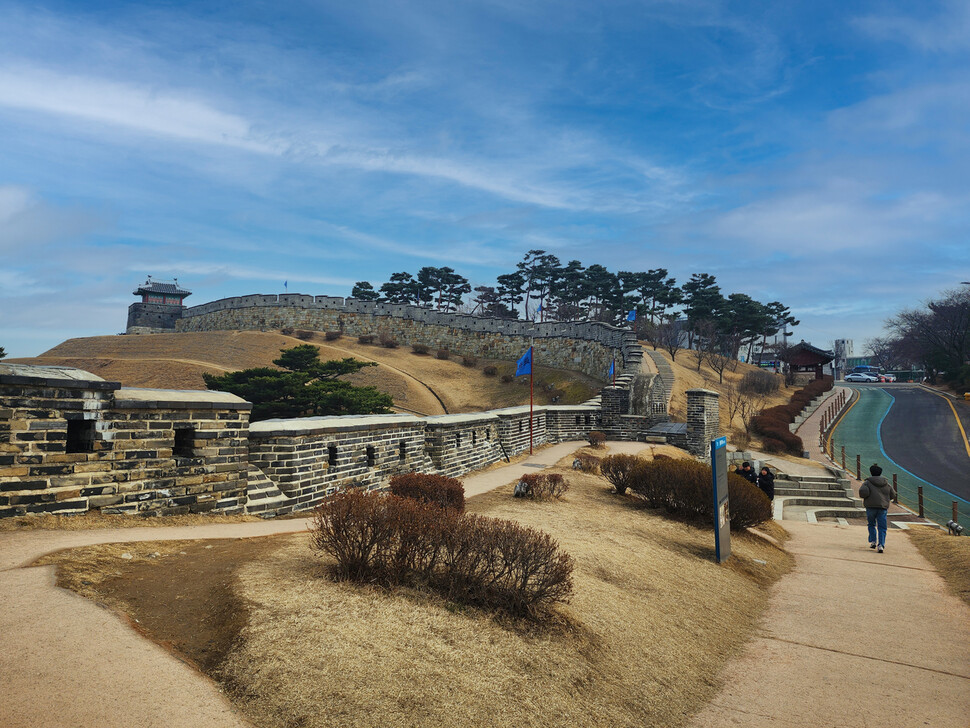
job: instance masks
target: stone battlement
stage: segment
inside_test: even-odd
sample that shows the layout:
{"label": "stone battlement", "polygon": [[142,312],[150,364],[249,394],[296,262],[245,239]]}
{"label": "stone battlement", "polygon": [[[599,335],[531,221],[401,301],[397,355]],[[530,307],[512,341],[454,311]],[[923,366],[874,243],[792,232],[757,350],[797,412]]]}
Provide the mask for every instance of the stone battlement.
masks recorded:
{"label": "stone battlement", "polygon": [[276,330],[287,328],[321,331],[335,331],[347,336],[388,335],[402,345],[423,344],[433,349],[446,349],[456,354],[495,359],[516,359],[534,342],[536,364],[579,371],[605,382],[610,364],[615,360],[617,372],[638,371],[642,353],[632,331],[599,322],[534,322],[488,318],[458,313],[445,313],[417,306],[360,301],[350,298],[296,294],[233,296],[188,308],[166,306],[136,303],[129,306],[128,333],[155,333],[163,331]]}

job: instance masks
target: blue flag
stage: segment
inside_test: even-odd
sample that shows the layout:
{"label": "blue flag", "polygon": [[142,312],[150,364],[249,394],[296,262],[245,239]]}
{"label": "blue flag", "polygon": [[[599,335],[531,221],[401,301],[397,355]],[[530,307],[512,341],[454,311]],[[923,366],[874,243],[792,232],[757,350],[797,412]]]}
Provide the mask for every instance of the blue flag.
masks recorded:
{"label": "blue flag", "polygon": [[542,312],[543,308],[541,304],[540,304],[537,309],[537,312]]}
{"label": "blue flag", "polygon": [[286,290],[288,285],[288,281],[286,279],[284,282],[284,289]]}
{"label": "blue flag", "polygon": [[636,319],[636,309],[632,309],[634,310],[629,311],[626,318],[626,321],[630,322],[634,322]]}
{"label": "blue flag", "polygon": [[612,360],[608,371],[608,378],[612,379],[615,369],[615,362],[613,361]]}
{"label": "blue flag", "polygon": [[532,346],[527,351],[517,362],[517,366],[515,374],[516,377],[532,373]]}

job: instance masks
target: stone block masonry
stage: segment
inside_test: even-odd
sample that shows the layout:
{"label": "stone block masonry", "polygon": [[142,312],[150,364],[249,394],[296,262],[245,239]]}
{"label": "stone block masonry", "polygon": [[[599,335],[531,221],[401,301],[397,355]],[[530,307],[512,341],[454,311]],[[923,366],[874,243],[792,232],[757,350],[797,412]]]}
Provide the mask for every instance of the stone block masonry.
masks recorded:
{"label": "stone block masonry", "polygon": [[[403,345],[424,344],[432,349],[446,349],[456,354],[494,359],[515,360],[534,342],[537,365],[580,371],[598,380],[605,380],[611,363],[615,360],[618,373],[629,369],[638,370],[642,353],[633,332],[598,322],[538,323],[487,318],[463,314],[439,312],[417,306],[367,302],[324,296],[285,294],[234,297],[183,309],[172,330],[182,331],[303,329],[321,331],[338,331],[347,336],[388,334]],[[128,320],[130,326],[158,323],[146,312]]]}
{"label": "stone block masonry", "polygon": [[[73,368],[0,365],[0,517],[27,514],[101,512],[164,515],[202,512],[279,514],[312,508],[328,495],[343,488],[382,489],[393,474],[413,471],[439,473],[456,477],[530,450],[530,407],[524,406],[477,413],[422,418],[403,414],[338,417],[313,417],[249,423],[250,404],[228,393],[124,388]],[[639,439],[659,419],[638,413],[628,386],[607,387],[599,401],[576,406],[542,406],[531,409],[531,442],[534,446],[586,437],[591,430],[604,430],[617,439]],[[700,455],[717,431],[717,393],[693,389],[688,394],[687,444]]]}
{"label": "stone block masonry", "polygon": [[233,395],[217,392],[186,392],[167,390],[127,389],[84,372],[67,368],[0,365],[0,517],[30,514],[78,513],[93,509],[111,513],[138,513],[161,515],[211,511],[242,512],[246,500],[247,435],[250,404]]}
{"label": "stone block masonry", "polygon": [[710,442],[718,436],[719,428],[719,392],[703,389],[692,389],[687,391],[687,450],[698,457],[706,458],[710,457]]}

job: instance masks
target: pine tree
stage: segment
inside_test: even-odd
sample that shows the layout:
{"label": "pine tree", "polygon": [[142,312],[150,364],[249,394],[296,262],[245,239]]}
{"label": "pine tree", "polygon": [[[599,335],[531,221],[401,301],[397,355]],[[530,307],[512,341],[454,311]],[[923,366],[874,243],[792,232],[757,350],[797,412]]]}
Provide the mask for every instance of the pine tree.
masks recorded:
{"label": "pine tree", "polygon": [[376,366],[375,362],[363,362],[350,358],[320,362],[318,347],[308,344],[281,350],[281,356],[272,362],[283,369],[263,367],[231,372],[218,376],[207,373],[202,374],[208,389],[231,392],[253,404],[252,421],[274,418],[284,418],[325,415],[388,413],[393,403],[392,397],[372,387],[356,387],[338,377],[356,372],[367,366]]}

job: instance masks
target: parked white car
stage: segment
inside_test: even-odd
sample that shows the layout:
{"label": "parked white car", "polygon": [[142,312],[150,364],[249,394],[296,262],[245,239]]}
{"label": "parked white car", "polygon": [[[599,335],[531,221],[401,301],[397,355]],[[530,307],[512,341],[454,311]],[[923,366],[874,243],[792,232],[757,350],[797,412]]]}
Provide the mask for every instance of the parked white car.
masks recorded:
{"label": "parked white car", "polygon": [[879,381],[878,377],[874,375],[863,373],[851,373],[845,376],[845,382],[874,383]]}

